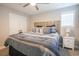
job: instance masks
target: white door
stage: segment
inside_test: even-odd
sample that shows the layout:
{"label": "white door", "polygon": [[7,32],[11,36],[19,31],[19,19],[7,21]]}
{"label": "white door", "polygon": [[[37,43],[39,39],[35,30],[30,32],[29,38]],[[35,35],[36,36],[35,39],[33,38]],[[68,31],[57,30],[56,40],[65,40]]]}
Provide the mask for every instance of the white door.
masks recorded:
{"label": "white door", "polygon": [[26,20],[27,20],[25,16],[19,15],[12,13],[10,13],[9,16],[9,29],[10,33],[9,31],[10,34],[14,34],[18,33],[19,30],[23,30],[21,31],[26,32],[26,26],[27,28]]}

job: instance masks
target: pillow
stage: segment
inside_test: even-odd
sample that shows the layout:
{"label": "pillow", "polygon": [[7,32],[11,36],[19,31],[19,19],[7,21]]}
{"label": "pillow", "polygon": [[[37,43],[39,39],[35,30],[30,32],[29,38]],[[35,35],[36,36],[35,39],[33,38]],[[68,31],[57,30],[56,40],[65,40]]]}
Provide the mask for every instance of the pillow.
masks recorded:
{"label": "pillow", "polygon": [[32,28],[32,32],[36,33],[34,32],[36,32],[36,28],[34,28],[36,27]]}
{"label": "pillow", "polygon": [[50,34],[50,28],[49,27],[45,27],[43,30],[43,33],[46,34]]}
{"label": "pillow", "polygon": [[54,27],[50,27],[50,33],[56,33],[56,29]]}
{"label": "pillow", "polygon": [[40,34],[43,34],[43,28],[44,27],[40,28]]}
{"label": "pillow", "polygon": [[36,33],[40,33],[43,34],[43,28],[41,27],[42,28],[37,27],[33,27],[35,28],[32,28],[32,32]]}
{"label": "pillow", "polygon": [[56,33],[56,29],[52,27],[47,27],[43,29],[43,33],[45,34]]}
{"label": "pillow", "polygon": [[40,33],[40,28],[36,28],[36,33]]}

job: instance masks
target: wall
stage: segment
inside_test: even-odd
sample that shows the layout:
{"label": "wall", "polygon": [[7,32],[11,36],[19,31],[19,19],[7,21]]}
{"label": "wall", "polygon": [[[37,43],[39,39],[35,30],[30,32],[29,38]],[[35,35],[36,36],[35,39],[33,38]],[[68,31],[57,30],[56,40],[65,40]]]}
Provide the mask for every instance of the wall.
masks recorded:
{"label": "wall", "polygon": [[75,19],[75,35],[78,42],[79,40],[79,6],[78,4],[76,8]]}
{"label": "wall", "polygon": [[0,45],[3,45],[3,43],[8,35],[9,31],[8,32],[9,28],[9,21],[8,23],[9,19],[8,11],[5,10],[5,8],[0,7]]}
{"label": "wall", "polygon": [[[9,34],[10,36],[10,29],[9,24],[10,26],[9,21],[9,14],[12,13],[26,17],[28,20],[28,16],[27,15],[22,13],[15,10],[10,9],[3,6],[0,6],[0,45],[3,45],[4,43],[4,42],[8,36]],[[27,24],[27,19],[26,22]],[[26,28],[27,30],[27,25]]]}

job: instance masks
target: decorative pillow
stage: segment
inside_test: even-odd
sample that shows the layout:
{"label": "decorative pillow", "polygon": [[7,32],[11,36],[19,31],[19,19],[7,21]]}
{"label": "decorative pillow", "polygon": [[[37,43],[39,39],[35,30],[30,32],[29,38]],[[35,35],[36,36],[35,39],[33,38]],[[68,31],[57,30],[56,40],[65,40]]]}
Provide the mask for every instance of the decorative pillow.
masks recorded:
{"label": "decorative pillow", "polygon": [[56,33],[56,29],[54,27],[50,27],[50,33]]}
{"label": "decorative pillow", "polygon": [[47,27],[43,29],[43,33],[45,34],[56,33],[56,29],[52,27]]}
{"label": "decorative pillow", "polygon": [[50,28],[49,27],[45,27],[43,30],[43,33],[46,34],[50,34]]}
{"label": "decorative pillow", "polygon": [[43,34],[43,28],[44,27],[40,28],[40,34]]}
{"label": "decorative pillow", "polygon": [[36,27],[32,28],[32,32],[36,33],[34,32],[36,32],[36,28],[34,28]]}

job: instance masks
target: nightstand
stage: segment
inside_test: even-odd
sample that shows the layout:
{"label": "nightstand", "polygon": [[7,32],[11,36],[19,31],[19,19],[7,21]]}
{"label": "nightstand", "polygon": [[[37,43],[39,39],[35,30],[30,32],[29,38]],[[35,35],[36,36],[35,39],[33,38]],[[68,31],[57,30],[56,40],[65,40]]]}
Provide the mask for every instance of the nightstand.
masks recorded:
{"label": "nightstand", "polygon": [[74,37],[64,37],[63,40],[63,49],[64,47],[71,48],[73,53],[74,53],[74,51],[75,39]]}

